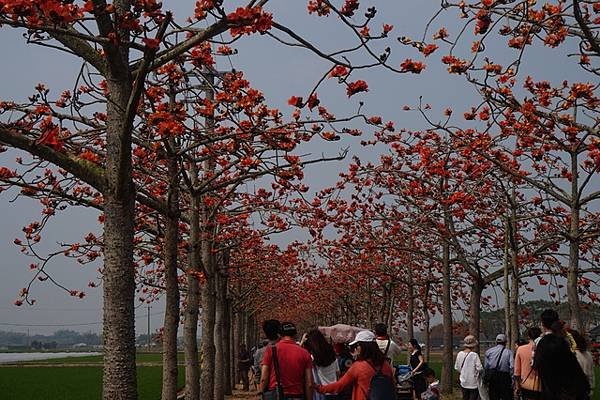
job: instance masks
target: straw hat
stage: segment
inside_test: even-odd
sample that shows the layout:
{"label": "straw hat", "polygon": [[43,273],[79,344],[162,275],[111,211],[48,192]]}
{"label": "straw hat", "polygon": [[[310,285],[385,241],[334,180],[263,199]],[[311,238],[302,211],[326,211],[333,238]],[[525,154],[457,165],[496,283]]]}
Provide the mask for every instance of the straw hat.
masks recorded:
{"label": "straw hat", "polygon": [[478,342],[474,336],[473,335],[469,335],[464,338],[464,347],[469,348],[473,348],[477,347],[478,343]]}

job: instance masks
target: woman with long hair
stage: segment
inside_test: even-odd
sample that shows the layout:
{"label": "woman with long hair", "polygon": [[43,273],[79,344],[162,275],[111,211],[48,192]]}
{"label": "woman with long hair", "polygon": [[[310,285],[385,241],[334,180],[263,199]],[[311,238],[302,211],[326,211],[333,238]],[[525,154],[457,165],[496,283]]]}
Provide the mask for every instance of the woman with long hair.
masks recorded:
{"label": "woman with long hair", "polygon": [[412,369],[411,374],[413,382],[413,399],[421,399],[421,394],[426,391],[427,385],[423,373],[424,370],[428,368],[422,353],[421,347],[416,339],[409,339],[408,348],[410,355],[409,363]]}
{"label": "woman with long hair", "polygon": [[[339,378],[340,370],[335,351],[332,344],[326,340],[325,336],[317,329],[312,329],[306,336],[303,345],[309,352],[313,359],[313,378],[316,385],[327,385],[336,382]],[[337,399],[336,394],[323,395],[316,392],[313,397],[314,400],[320,400],[322,399],[333,400]]]}
{"label": "woman with long hair", "polygon": [[594,362],[592,354],[588,350],[588,343],[586,339],[582,334],[575,330],[571,330],[570,332],[576,344],[577,348],[575,352],[576,357],[582,369],[587,376],[590,387],[590,396],[593,391],[595,385],[594,366]]}
{"label": "woman with long hair", "polygon": [[[354,347],[357,353],[357,358],[350,368],[339,381],[328,385],[317,385],[316,390],[320,393],[338,393],[353,384],[352,396],[352,400],[367,400],[369,393],[372,377],[379,371],[389,379],[389,385],[395,396],[395,388],[393,382],[393,373],[392,369],[379,348],[375,340],[375,335],[369,331],[361,331],[357,335],[355,340],[349,344]],[[396,397],[389,397],[391,399]]]}
{"label": "woman with long hair", "polygon": [[564,336],[560,336],[553,333],[544,336],[538,343],[535,350],[534,367],[537,372],[541,384],[542,396],[543,400],[585,400],[589,399],[590,387],[588,380]]}

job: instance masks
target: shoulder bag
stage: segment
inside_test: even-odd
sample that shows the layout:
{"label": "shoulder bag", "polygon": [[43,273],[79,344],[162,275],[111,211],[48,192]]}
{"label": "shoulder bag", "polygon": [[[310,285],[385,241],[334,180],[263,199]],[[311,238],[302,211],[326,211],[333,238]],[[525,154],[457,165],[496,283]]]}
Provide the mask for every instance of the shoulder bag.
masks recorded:
{"label": "shoulder bag", "polygon": [[263,400],[285,400],[285,397],[282,385],[281,386],[279,363],[278,361],[276,345],[274,343],[271,347],[274,369],[276,380],[276,385],[274,390],[263,392],[262,396]]}
{"label": "shoulder bag", "polygon": [[494,381],[499,373],[499,365],[501,361],[502,357],[503,354],[507,347],[503,347],[498,357],[497,362],[495,368],[487,368],[484,370],[483,381],[484,384],[488,385]]}

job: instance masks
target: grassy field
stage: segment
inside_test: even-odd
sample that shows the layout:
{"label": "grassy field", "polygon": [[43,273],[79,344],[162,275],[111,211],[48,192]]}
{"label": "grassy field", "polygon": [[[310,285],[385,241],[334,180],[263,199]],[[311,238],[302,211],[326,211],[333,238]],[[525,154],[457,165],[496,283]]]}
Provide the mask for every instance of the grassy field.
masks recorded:
{"label": "grassy field", "polygon": [[[0,368],[0,397],[5,400],[101,400],[102,367],[34,367],[30,368],[14,367]],[[138,367],[138,387],[140,400],[159,400],[161,395],[161,380],[162,372],[161,367]],[[179,385],[184,386],[184,370],[180,367]]]}

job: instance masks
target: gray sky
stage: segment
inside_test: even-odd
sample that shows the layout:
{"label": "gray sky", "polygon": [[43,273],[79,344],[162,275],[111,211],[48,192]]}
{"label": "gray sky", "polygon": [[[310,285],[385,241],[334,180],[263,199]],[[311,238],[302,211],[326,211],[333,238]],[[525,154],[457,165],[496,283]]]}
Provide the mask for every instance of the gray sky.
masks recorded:
{"label": "gray sky", "polygon": [[[11,196],[5,193],[0,198],[2,221],[0,228],[0,252],[2,256],[0,282],[0,330],[26,331],[27,327],[8,326],[3,324],[48,325],[91,324],[67,327],[81,331],[101,331],[101,289],[87,289],[87,281],[96,279],[96,265],[82,266],[62,258],[51,265],[52,274],[69,288],[87,291],[84,300],[75,299],[48,283],[35,285],[32,292],[38,303],[35,307],[23,306],[19,308],[12,305],[20,288],[25,286],[31,276],[28,266],[31,261],[22,255],[12,241],[20,235],[21,228],[39,216],[39,206],[28,199],[10,203]],[[442,48],[425,60],[429,67],[420,75],[396,75],[380,69],[353,75],[354,79],[365,79],[369,84],[369,93],[358,95],[347,101],[344,88],[330,81],[318,91],[321,100],[336,114],[352,113],[359,100],[365,100],[367,114],[380,115],[386,120],[394,120],[397,127],[416,129],[426,127],[416,112],[401,112],[403,104],[415,105],[419,96],[439,111],[451,106],[459,116],[477,101],[470,86],[466,85],[462,77],[450,76],[438,61],[446,52]],[[233,67],[244,71],[253,86],[261,90],[270,102],[288,114],[292,111],[286,102],[291,95],[306,96],[313,84],[327,68],[326,64],[305,50],[286,48],[265,36],[256,35],[242,40],[235,45],[240,54],[232,57]],[[80,66],[78,60],[54,50],[27,45],[22,36],[23,31],[1,27],[0,49],[6,56],[0,64],[0,100],[21,100],[32,93],[34,84],[45,82],[54,94],[73,87],[74,77]],[[336,18],[307,16],[305,0],[271,0],[267,9],[272,12],[276,20],[292,28],[327,51],[348,44]],[[362,4],[376,4],[379,10],[376,28],[387,22],[395,26],[390,36],[411,36],[420,38],[425,24],[439,6],[439,0],[371,0]],[[95,211],[73,209],[56,219],[45,233],[46,248],[52,248],[56,240],[77,241],[88,232],[98,230]],[[564,58],[556,58],[556,51],[543,48],[530,49],[524,72],[537,78],[555,81],[566,79],[589,80],[576,68],[564,68]],[[357,154],[364,159],[373,159],[377,153],[372,149],[361,148],[359,138],[347,138],[335,143],[315,143],[304,147],[308,153],[335,155],[344,147],[350,147],[350,154]],[[338,173],[348,164],[347,160],[306,170],[306,182],[315,190],[334,184]],[[165,0],[165,9],[172,9],[179,20],[193,13],[194,0]],[[488,54],[498,55],[494,62],[502,63],[515,55],[514,50],[507,49],[503,38],[501,43],[488,44]],[[415,49],[400,46],[395,40],[391,40],[394,60],[398,64],[405,58],[422,59]],[[162,302],[152,304],[152,331],[161,325]],[[136,313],[138,334],[146,331],[145,306]],[[15,156],[15,152],[0,153],[0,166],[10,165]],[[447,26],[452,38],[462,21],[453,16]],[[59,327],[30,326],[30,333],[50,333]],[[220,64],[220,69],[230,68],[225,58]],[[427,38],[441,26],[441,22],[434,25]],[[464,47],[468,49],[471,42],[467,40]]]}

